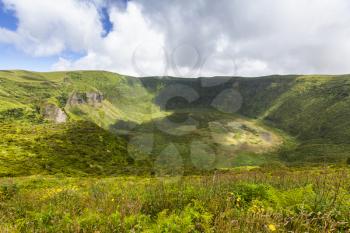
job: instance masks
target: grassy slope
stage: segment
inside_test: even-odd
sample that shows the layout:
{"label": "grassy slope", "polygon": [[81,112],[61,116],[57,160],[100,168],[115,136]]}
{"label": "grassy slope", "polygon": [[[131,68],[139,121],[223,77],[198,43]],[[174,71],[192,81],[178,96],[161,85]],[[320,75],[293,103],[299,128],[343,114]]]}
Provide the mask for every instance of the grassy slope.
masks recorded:
{"label": "grassy slope", "polygon": [[[243,101],[238,113],[250,118],[254,118],[286,132],[295,137],[299,142],[298,147],[289,139],[278,155],[285,161],[301,164],[307,162],[317,163],[324,162],[344,162],[350,155],[350,96],[350,76],[346,75],[340,76],[320,76],[316,75],[302,76],[293,75],[283,76],[270,76],[254,78],[242,78],[238,77],[224,78],[219,82],[214,82],[215,78],[188,79],[170,78],[160,78],[150,77],[143,80],[144,85],[150,90],[158,92],[161,88],[179,84],[188,86],[199,94],[199,98],[185,107],[208,107],[216,97],[225,90],[232,88],[241,94]],[[174,101],[173,108],[182,108],[183,103]]]}
{"label": "grassy slope", "polygon": [[[67,99],[73,92],[92,92],[99,91],[103,93],[105,98],[101,112],[104,112],[104,116],[99,118],[90,116],[93,119],[87,119],[101,123],[106,122],[109,124],[113,123],[116,119],[130,120],[140,122],[150,119],[151,111],[153,109],[153,114],[157,114],[156,107],[152,105],[152,95],[144,89],[137,78],[127,77],[112,73],[99,71],[71,72],[38,73],[23,71],[0,71],[0,100],[2,104],[0,107],[0,114],[8,109],[17,108],[25,108],[29,110],[37,111],[37,107],[41,106],[44,102],[51,102],[56,104],[61,107],[65,107]],[[83,114],[73,114],[77,111],[72,110],[67,112],[71,117],[79,120],[84,119]],[[80,110],[89,115],[93,109],[86,108]]]}
{"label": "grassy slope", "polygon": [[59,173],[71,175],[112,175],[130,173],[135,173],[135,168],[131,165],[126,152],[126,141],[113,135],[92,123],[80,121],[80,122],[61,124],[42,124],[34,125],[30,123],[17,122],[16,124],[10,123],[1,124],[0,134],[3,136],[0,139],[1,150],[0,171],[0,176],[9,176],[14,175],[18,176],[38,174],[55,174]]}
{"label": "grassy slope", "polygon": [[[172,178],[163,179],[134,177],[100,178],[68,178],[64,176],[33,176],[13,178],[0,178],[0,231],[8,232],[144,232],[273,232],[348,232],[350,228],[349,221],[349,168],[289,168],[276,164],[260,167],[234,168],[229,171],[215,172],[214,176],[189,176],[179,180]],[[124,124],[132,123],[137,126],[133,133],[155,132],[155,121],[162,120],[165,113],[158,111],[151,101],[169,81],[149,80],[140,82],[135,79],[104,72],[38,73],[16,71],[0,73],[0,176],[14,176],[37,174],[92,175],[96,176],[143,173],[152,167],[149,162],[136,161],[127,155],[126,137],[115,136],[109,129],[121,130],[115,119],[122,119]],[[169,79],[173,83],[183,83],[196,89],[201,96],[192,106],[180,101],[173,101],[172,106],[177,112],[170,117],[180,117],[185,107],[202,107],[188,113],[199,121],[202,128],[184,137],[170,137],[160,131],[155,134],[156,152],[162,150],[164,145],[175,140],[180,151],[188,154],[188,142],[194,139],[207,140],[206,128],[209,121],[226,121],[236,117],[208,110],[201,112],[219,92],[234,85],[244,98],[240,113],[250,118],[258,118],[254,121],[239,117],[240,121],[246,121],[247,125],[255,124],[263,126],[263,121],[296,136],[301,144],[296,147],[286,145],[274,155],[289,161],[312,161],[345,159],[349,152],[349,77],[279,77],[270,77],[251,79],[234,78],[215,87],[202,88],[198,80]],[[64,124],[54,124],[45,121],[40,114],[40,106],[48,101],[64,108],[67,97],[72,91],[102,91],[106,99],[98,110],[86,105],[66,110],[71,120]],[[246,164],[250,158],[255,164],[260,157],[244,154],[235,158],[235,163]],[[293,144],[292,140],[285,140],[285,144]],[[220,132],[227,127],[219,127]]]}
{"label": "grassy slope", "polygon": [[[59,173],[78,175],[92,174],[97,175],[113,175],[123,173],[137,173],[147,169],[147,163],[140,166],[128,156],[126,139],[113,134],[108,130],[110,125],[121,119],[142,122],[152,117],[150,109],[155,109],[151,102],[152,97],[135,78],[126,77],[106,72],[74,72],[38,73],[23,71],[1,71],[0,76],[0,125],[1,129],[0,150],[1,161],[0,166],[0,175],[26,175],[42,173],[46,174]],[[66,104],[68,97],[74,92],[93,92],[98,91],[103,92],[105,100],[98,108],[86,105],[69,108]],[[53,124],[43,119],[40,110],[47,103],[52,103],[64,109],[70,118],[69,122],[62,124]],[[135,170],[137,166],[142,169]]]}
{"label": "grassy slope", "polygon": [[[215,155],[210,155],[216,159],[215,165],[209,167],[227,167],[244,164],[260,164],[266,162],[265,157],[254,154],[254,147],[259,136],[244,130],[234,137],[244,137],[250,135],[252,149],[242,149],[240,143],[236,146],[224,146],[218,147],[216,143],[211,141],[210,129],[208,125],[209,121],[225,119],[229,121],[234,120],[237,116],[229,116],[210,110],[206,110],[195,113],[187,112],[202,125],[201,129],[190,134],[178,136],[171,136],[158,129],[155,125],[156,121],[164,122],[164,116],[171,113],[161,111],[153,101],[157,102],[158,96],[163,84],[158,81],[154,90],[150,90],[145,83],[136,78],[123,76],[107,72],[82,71],[74,72],[39,73],[23,71],[2,71],[0,75],[1,88],[0,95],[2,102],[0,117],[3,121],[1,135],[5,135],[1,140],[1,161],[0,165],[1,175],[26,175],[42,173],[47,174],[60,173],[76,175],[114,175],[122,173],[135,173],[151,172],[150,167],[167,146],[172,143],[182,156],[185,169],[190,171],[197,170],[192,164],[190,148],[190,142],[202,140]],[[144,161],[134,160],[126,141],[134,136],[142,136],[145,132],[154,135],[154,147],[149,157]],[[86,104],[75,106],[67,104],[69,96],[76,92],[80,93],[95,92],[102,92],[105,100],[97,107]],[[69,117],[69,122],[64,124],[55,124],[45,121],[40,113],[42,109],[48,102],[65,110]],[[132,128],[132,134],[117,136],[125,129]],[[177,83],[181,80],[169,79]],[[142,154],[142,151],[132,152]]]}
{"label": "grassy slope", "polygon": [[[302,76],[300,77],[286,78],[282,77],[274,80],[271,77],[269,83],[268,80],[256,79],[251,82],[245,80],[242,86],[242,93],[247,96],[245,104],[241,110],[242,113],[248,116],[262,119],[268,122],[273,126],[277,127],[297,137],[301,143],[297,148],[281,153],[281,156],[288,161],[295,162],[302,162],[309,161],[314,162],[343,161],[350,156],[350,107],[350,76]],[[251,87],[255,85],[255,90]]]}
{"label": "grassy slope", "polygon": [[[160,111],[158,104],[161,99],[163,88],[179,84],[193,88],[200,97],[191,104],[176,99],[171,102],[170,109],[178,111],[184,108],[207,108],[216,96],[226,89],[234,87],[244,98],[239,113],[248,117],[259,119],[258,123],[264,121],[297,137],[300,143],[296,148],[291,140],[286,140],[285,146],[276,153],[267,155],[271,158],[278,156],[288,162],[305,162],[342,161],[350,156],[350,128],[348,120],[350,113],[350,78],[346,76],[274,76],[246,79],[237,77],[228,79],[215,85],[203,86],[203,79],[150,78],[138,79],[107,72],[95,71],[39,73],[23,71],[0,71],[0,116],[2,129],[1,150],[1,175],[20,175],[41,173],[96,174],[115,174],[133,171],[136,162],[128,156],[126,143],[127,137],[114,136],[110,131],[119,133],[124,126],[136,128],[134,134],[151,130],[155,135],[156,148],[151,152],[158,155],[164,148],[165,144],[175,141],[177,148],[189,159],[189,140],[198,139],[210,144],[206,139],[207,129],[182,137],[170,137],[154,129],[154,119],[161,119],[170,113]],[[105,100],[98,108],[87,105],[71,107],[66,105],[68,97],[74,92],[102,92]],[[60,125],[51,124],[42,119],[40,108],[47,103],[52,103],[64,109],[71,119],[68,123]],[[240,153],[235,156],[234,163],[238,165],[264,163],[265,157],[257,156],[251,153]],[[208,109],[204,112],[190,113],[206,125],[213,116],[224,120],[225,116]],[[148,168],[150,161],[139,164]],[[215,142],[212,149],[218,153]],[[115,148],[111,153],[109,147]]]}
{"label": "grassy slope", "polygon": [[[269,153],[275,150],[282,142],[285,139],[286,135],[280,132],[274,131],[270,128],[251,120],[238,115],[224,114],[217,111],[206,109],[177,109],[169,118],[174,122],[181,122],[185,119],[190,118],[196,122],[197,128],[186,133],[177,135],[169,134],[160,127],[165,120],[164,118],[157,118],[147,123],[141,124],[134,128],[130,135],[130,138],[135,137],[144,141],[152,134],[153,140],[153,148],[151,158],[156,160],[169,145],[174,145],[183,158],[185,167],[195,169],[201,162],[205,169],[218,168],[225,168],[243,165],[258,165],[277,159]],[[178,127],[170,127],[170,132],[183,132],[191,126],[182,124]],[[268,134],[270,139],[265,141],[262,137],[263,134]]]}
{"label": "grassy slope", "polygon": [[7,232],[240,232],[350,232],[350,195],[348,191],[350,170],[346,168],[319,168],[299,169],[291,168],[269,169],[265,168],[246,170],[242,169],[218,174],[214,176],[193,176],[185,177],[179,182],[172,178],[165,179],[133,177],[95,178],[70,178],[59,176],[37,176],[13,178],[0,178],[0,232]]}

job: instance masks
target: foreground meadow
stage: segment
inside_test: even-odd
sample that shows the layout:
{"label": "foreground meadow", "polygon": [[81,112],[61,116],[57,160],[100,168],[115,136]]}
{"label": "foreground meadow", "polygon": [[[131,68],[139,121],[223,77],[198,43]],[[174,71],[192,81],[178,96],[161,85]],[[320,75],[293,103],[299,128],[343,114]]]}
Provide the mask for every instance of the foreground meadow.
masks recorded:
{"label": "foreground meadow", "polygon": [[262,168],[246,167],[227,171],[219,171],[203,176],[194,176],[161,178],[133,177],[94,178],[88,177],[82,178],[58,176],[35,176],[0,179],[0,232],[350,232],[350,169],[345,167],[285,168],[277,167]]}

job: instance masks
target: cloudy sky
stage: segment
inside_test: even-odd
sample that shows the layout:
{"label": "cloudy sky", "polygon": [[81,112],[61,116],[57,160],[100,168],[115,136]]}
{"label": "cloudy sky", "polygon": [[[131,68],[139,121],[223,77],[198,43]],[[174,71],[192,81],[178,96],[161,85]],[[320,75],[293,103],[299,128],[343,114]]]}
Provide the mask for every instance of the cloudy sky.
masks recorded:
{"label": "cloudy sky", "polygon": [[190,1],[180,0],[65,0],[0,0],[0,69],[24,69],[40,71],[89,69],[98,70],[107,70],[135,76],[168,75],[187,77],[222,75],[258,76],[262,75],[299,73],[308,74],[331,74],[350,73],[350,1],[344,0],[197,0]]}

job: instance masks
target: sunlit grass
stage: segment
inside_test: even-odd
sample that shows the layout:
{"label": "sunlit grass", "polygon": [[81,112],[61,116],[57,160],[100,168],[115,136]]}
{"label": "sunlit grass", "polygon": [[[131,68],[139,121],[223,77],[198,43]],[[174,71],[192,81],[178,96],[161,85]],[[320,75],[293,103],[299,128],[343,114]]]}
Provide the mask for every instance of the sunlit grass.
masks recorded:
{"label": "sunlit grass", "polygon": [[0,231],[21,232],[273,232],[346,232],[350,230],[350,219],[349,168],[320,168],[305,169],[277,168],[259,168],[248,167],[232,171],[220,172],[210,175],[178,178],[136,177],[130,176],[111,178],[74,178],[51,176],[38,176],[11,178],[1,178],[0,183]]}

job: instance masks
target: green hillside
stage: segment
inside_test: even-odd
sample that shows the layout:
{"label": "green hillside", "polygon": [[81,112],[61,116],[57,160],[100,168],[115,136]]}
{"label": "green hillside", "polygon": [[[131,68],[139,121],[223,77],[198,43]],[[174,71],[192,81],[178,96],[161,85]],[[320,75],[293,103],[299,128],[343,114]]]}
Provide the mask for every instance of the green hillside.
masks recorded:
{"label": "green hillside", "polygon": [[41,73],[22,71],[0,71],[0,232],[350,232],[349,166],[344,165],[350,161],[350,126],[348,122],[350,111],[350,76],[272,76],[255,78],[223,77],[190,79],[167,77],[134,78],[102,71],[86,71]]}
{"label": "green hillside", "polygon": [[[43,174],[98,175],[139,174],[159,174],[177,172],[183,174],[246,165],[259,165],[279,161],[295,164],[331,162],[344,163],[350,156],[350,97],[350,76],[272,76],[256,78],[222,77],[191,79],[164,77],[149,77],[140,79],[101,71],[87,71],[40,73],[24,71],[0,71],[0,176]],[[166,164],[178,164],[179,170],[167,167]]]}
{"label": "green hillside", "polygon": [[[242,114],[247,116],[261,119],[268,122],[271,125],[287,132],[294,136],[300,141],[300,145],[295,149],[281,153],[281,157],[287,161],[300,162],[310,161],[311,162],[326,162],[343,161],[350,156],[350,149],[349,145],[350,139],[350,107],[350,76],[302,76],[300,77],[284,79],[284,76],[274,80],[271,78],[270,84],[260,85],[256,85],[255,91],[252,94],[252,89],[247,84],[242,89],[242,93],[247,96],[245,104],[241,110]],[[262,78],[253,82],[259,83]]]}
{"label": "green hillside", "polygon": [[[239,77],[225,78],[220,77],[195,79],[157,78],[147,78],[143,80],[145,86],[150,90],[156,90],[158,86],[165,87],[179,84],[190,86],[199,94],[198,99],[184,106],[193,108],[202,107],[212,107],[212,102],[223,92],[228,89],[235,90],[241,97],[242,101],[238,113],[249,118],[257,119],[272,127],[277,128],[289,134],[297,139],[298,144],[284,147],[277,154],[283,161],[302,164],[306,162],[316,163],[325,162],[343,162],[350,157],[350,127],[349,123],[350,105],[350,76],[346,75],[338,76],[299,76],[295,75],[281,76],[276,75],[256,78],[243,78]],[[183,102],[174,103],[175,108],[182,108]],[[221,78],[223,81],[215,82],[217,78]],[[207,85],[211,82],[217,85]],[[231,104],[237,104],[234,100]]]}
{"label": "green hillside", "polygon": [[[121,119],[136,122],[142,122],[151,119],[150,109],[158,109],[152,106],[152,95],[145,90],[136,79],[106,72],[78,72],[38,73],[23,71],[1,71],[0,76],[0,116],[1,122],[0,157],[0,175],[22,175],[62,173],[76,175],[113,175],[123,173],[138,173],[135,169],[138,165],[128,156],[126,139],[115,134],[108,130],[109,126]],[[86,100],[88,93],[100,93],[104,96],[102,101],[94,103],[69,103],[76,94]],[[64,115],[64,122],[57,122],[58,112]],[[147,164],[142,164],[142,172],[147,169]],[[153,111],[155,116],[160,112]]]}

